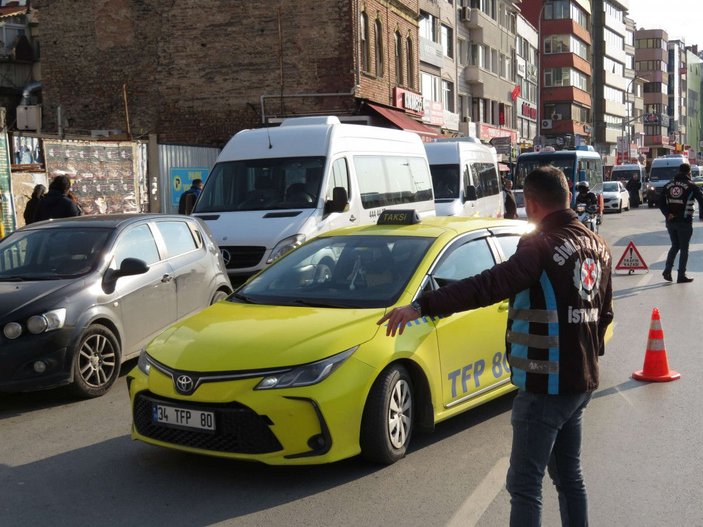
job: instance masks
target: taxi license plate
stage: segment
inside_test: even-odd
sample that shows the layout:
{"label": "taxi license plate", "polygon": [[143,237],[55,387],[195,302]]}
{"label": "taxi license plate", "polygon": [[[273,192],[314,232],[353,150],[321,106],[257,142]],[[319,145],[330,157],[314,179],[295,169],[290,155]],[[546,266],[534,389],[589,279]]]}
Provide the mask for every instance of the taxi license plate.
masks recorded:
{"label": "taxi license plate", "polygon": [[154,403],[152,409],[152,421],[159,424],[176,427],[208,431],[215,431],[215,416],[214,412],[203,411],[187,408],[181,408]]}

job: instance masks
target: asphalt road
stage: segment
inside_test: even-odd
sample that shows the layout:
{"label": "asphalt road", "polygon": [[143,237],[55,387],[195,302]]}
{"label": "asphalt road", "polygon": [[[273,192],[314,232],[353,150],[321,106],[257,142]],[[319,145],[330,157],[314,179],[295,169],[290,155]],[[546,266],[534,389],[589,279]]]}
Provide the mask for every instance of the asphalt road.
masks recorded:
{"label": "asphalt road", "polygon": [[[507,526],[510,499],[504,487],[511,438],[510,421],[511,395],[439,425],[433,434],[416,436],[407,458],[389,467],[379,467],[354,459],[327,466],[285,468],[221,460],[178,453],[134,442],[129,437],[130,415],[125,381],[121,381],[102,399],[75,401],[64,390],[18,395],[0,395],[0,526],[154,525],[185,526],[225,525],[348,526],[402,525],[407,526]],[[667,284],[660,278],[668,242],[659,211],[645,208],[606,216],[602,230],[617,263],[629,241],[633,241],[651,272],[615,276],[616,332],[601,363],[601,386],[586,412],[583,458],[590,503],[591,526],[649,526],[672,525],[703,526],[700,439],[703,413],[700,409],[703,371],[699,328],[703,322],[703,223],[695,221],[688,273],[697,280],[690,284]],[[652,307],[660,309],[670,367],[681,373],[681,379],[671,383],[639,383],[629,376],[643,366]],[[544,526],[560,525],[556,495],[547,478],[544,495]]]}

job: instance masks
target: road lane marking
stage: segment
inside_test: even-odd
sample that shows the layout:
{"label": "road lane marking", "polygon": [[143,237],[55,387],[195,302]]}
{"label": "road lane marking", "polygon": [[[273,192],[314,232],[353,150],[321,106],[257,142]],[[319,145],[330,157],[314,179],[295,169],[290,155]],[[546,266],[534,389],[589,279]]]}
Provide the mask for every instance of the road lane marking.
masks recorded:
{"label": "road lane marking", "polygon": [[500,492],[505,486],[506,477],[509,466],[509,457],[502,457],[463,503],[448,523],[446,527],[473,527],[477,526],[482,516]]}
{"label": "road lane marking", "polygon": [[[649,272],[642,276],[642,277],[638,282],[635,287],[638,288],[643,287],[649,284],[654,278],[654,271],[653,273],[650,267]],[[656,260],[656,262],[662,261],[666,262],[666,257],[668,254],[668,249],[665,249]]]}

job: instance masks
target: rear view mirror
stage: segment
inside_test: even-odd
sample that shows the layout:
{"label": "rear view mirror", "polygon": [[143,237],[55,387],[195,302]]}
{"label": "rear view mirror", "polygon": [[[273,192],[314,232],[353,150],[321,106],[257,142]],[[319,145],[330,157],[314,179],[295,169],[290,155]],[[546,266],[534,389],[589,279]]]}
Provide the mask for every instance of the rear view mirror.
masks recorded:
{"label": "rear view mirror", "polygon": [[347,190],[343,187],[334,187],[332,194],[332,200],[326,202],[325,207],[325,213],[331,213],[335,212],[339,213],[347,211],[348,205],[348,197]]}

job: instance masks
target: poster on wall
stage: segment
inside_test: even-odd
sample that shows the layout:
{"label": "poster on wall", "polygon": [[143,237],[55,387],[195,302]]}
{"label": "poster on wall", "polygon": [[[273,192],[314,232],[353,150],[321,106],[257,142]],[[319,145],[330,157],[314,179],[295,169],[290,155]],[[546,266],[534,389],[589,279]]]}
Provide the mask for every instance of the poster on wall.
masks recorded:
{"label": "poster on wall", "polygon": [[148,209],[148,197],[142,188],[145,183],[141,178],[139,144],[130,142],[86,141],[68,141],[48,140],[43,143],[47,174],[50,182],[56,175],[67,175],[71,181],[71,189],[82,209],[84,214],[106,214],[140,212]]}
{"label": "poster on wall", "polygon": [[0,199],[2,227],[0,234],[6,235],[14,231],[16,227],[15,211],[12,196],[12,188],[8,136],[7,132],[3,130],[0,134]]}
{"label": "poster on wall", "polygon": [[183,193],[191,188],[193,180],[200,179],[204,184],[209,173],[209,169],[205,167],[170,167],[171,197],[171,205],[177,209],[179,204],[179,201]]}

